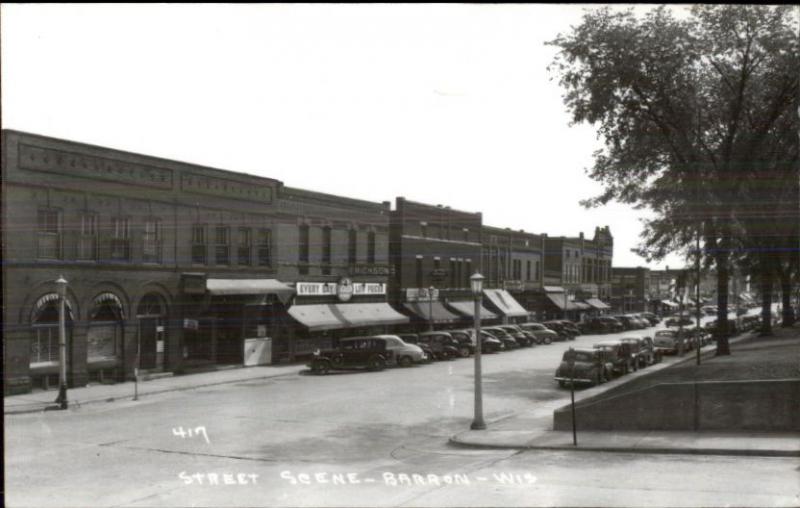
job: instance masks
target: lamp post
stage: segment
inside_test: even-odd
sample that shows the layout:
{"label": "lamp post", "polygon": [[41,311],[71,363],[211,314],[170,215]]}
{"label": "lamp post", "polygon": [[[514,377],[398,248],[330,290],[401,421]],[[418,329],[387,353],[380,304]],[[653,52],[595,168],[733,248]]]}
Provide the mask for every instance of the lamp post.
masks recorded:
{"label": "lamp post", "polygon": [[59,360],[60,364],[59,385],[59,392],[55,402],[59,404],[60,409],[68,409],[67,388],[67,369],[66,348],[65,310],[66,293],[68,282],[62,275],[55,281],[59,298]]}
{"label": "lamp post", "polygon": [[429,295],[429,330],[432,331],[434,330],[434,327],[432,311],[433,295],[434,295],[435,287],[434,286],[430,286],[428,292],[429,292],[428,297]]}
{"label": "lamp post", "polygon": [[474,357],[474,419],[471,425],[471,430],[486,430],[486,425],[483,418],[482,395],[481,351],[482,347],[481,340],[480,304],[482,293],[482,288],[484,277],[477,272],[470,277],[471,290],[474,301],[474,328],[476,340],[476,345]]}

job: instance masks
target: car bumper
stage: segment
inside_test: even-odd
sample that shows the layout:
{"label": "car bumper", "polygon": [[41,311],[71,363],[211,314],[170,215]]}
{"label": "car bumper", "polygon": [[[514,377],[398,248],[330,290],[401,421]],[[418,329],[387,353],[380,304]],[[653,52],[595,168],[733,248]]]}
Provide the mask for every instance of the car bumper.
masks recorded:
{"label": "car bumper", "polygon": [[562,382],[567,382],[567,383],[571,382],[576,383],[593,383],[594,381],[590,379],[586,378],[576,377],[575,378],[565,377],[556,376],[554,379],[557,381]]}

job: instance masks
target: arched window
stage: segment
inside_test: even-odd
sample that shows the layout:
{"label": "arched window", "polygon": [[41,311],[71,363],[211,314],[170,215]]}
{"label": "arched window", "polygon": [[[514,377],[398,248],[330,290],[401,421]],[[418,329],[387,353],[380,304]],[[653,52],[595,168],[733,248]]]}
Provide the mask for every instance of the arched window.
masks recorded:
{"label": "arched window", "polygon": [[[37,300],[34,305],[31,317],[32,333],[30,347],[30,365],[55,363],[59,362],[59,298],[57,293],[48,293]],[[73,316],[71,303],[66,299],[65,310],[65,319],[68,344],[71,339],[71,333]]]}
{"label": "arched window", "polygon": [[111,360],[116,359],[121,349],[122,331],[123,322],[125,318],[122,304],[118,297],[112,293],[106,292],[95,297],[89,316],[89,326],[87,334],[87,358],[88,362],[103,360]]}

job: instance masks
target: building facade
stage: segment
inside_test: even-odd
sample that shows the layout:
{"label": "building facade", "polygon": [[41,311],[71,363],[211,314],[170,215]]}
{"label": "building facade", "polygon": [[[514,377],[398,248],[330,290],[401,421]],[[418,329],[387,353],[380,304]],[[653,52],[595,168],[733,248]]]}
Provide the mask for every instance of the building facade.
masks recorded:
{"label": "building facade", "polygon": [[651,307],[649,290],[650,286],[650,273],[649,269],[641,267],[613,267],[611,277],[612,289],[611,304],[614,312],[621,314],[650,311]]}

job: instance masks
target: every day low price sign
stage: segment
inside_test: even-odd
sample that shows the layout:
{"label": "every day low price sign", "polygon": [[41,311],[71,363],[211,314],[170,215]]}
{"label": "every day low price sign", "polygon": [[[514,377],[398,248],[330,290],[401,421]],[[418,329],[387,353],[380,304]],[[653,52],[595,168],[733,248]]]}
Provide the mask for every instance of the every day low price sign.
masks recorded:
{"label": "every day low price sign", "polygon": [[[324,296],[329,295],[333,296],[337,295],[339,284],[330,282],[326,283],[306,282],[296,282],[296,291],[298,296]],[[352,282],[352,295],[386,295],[386,283],[364,283]]]}

